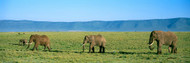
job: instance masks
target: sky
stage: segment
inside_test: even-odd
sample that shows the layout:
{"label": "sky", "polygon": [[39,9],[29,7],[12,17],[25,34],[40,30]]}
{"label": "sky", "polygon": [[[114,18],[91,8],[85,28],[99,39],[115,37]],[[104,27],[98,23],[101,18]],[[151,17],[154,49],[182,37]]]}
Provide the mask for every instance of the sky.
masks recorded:
{"label": "sky", "polygon": [[89,21],[100,20],[104,21],[123,20],[136,20],[155,19],[165,19],[170,18],[185,17],[190,18],[190,0],[0,0],[0,20],[26,20],[45,21],[51,21],[58,22],[62,21],[66,22],[81,21]]}

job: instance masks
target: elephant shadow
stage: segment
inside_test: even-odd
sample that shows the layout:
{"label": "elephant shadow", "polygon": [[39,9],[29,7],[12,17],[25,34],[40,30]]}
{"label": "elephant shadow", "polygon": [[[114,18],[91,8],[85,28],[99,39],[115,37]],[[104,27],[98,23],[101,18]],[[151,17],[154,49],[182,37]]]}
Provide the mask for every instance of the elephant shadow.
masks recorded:
{"label": "elephant shadow", "polygon": [[[49,52],[68,52],[66,51],[56,50],[52,50]],[[49,50],[45,50],[43,51],[47,51]]]}
{"label": "elephant shadow", "polygon": [[[128,52],[121,51],[117,52],[104,52],[107,54],[158,54],[155,52]],[[73,52],[76,53],[81,53],[79,54],[84,53],[89,53],[87,52]],[[98,52],[92,52],[95,53],[100,53]],[[102,54],[101,52],[100,54]]]}
{"label": "elephant shadow", "polygon": [[117,53],[122,54],[158,54],[155,52],[128,52],[120,51]]}
{"label": "elephant shadow", "polygon": [[[89,53],[89,52],[77,51],[72,52],[75,53],[81,53],[79,54],[84,53]],[[98,52],[90,52],[93,53],[100,53]],[[106,52],[105,51],[105,53],[106,53]]]}
{"label": "elephant shadow", "polygon": [[[55,50],[50,50],[52,51],[46,50],[36,50],[38,51],[49,52],[67,52],[67,51]],[[31,51],[33,51],[33,49],[28,49]]]}

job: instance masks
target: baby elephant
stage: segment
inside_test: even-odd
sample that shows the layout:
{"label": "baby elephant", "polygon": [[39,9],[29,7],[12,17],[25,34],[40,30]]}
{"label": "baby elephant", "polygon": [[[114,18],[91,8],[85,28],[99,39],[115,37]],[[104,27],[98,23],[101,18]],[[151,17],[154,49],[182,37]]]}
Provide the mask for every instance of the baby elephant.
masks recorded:
{"label": "baby elephant", "polygon": [[27,44],[27,40],[25,39],[20,39],[19,42],[19,44],[24,46],[25,45]]}
{"label": "baby elephant", "polygon": [[31,35],[30,38],[29,43],[27,49],[30,47],[30,43],[31,45],[33,41],[35,44],[33,48],[33,52],[35,49],[38,50],[38,45],[40,45],[44,46],[44,51],[46,48],[47,47],[50,52],[50,38],[49,40],[48,36],[44,35],[40,35],[34,34],[36,35]]}
{"label": "baby elephant", "polygon": [[[105,51],[106,39],[101,35],[88,35],[90,36],[86,36],[84,37],[83,46],[83,53],[84,51],[85,43],[90,43],[89,52],[90,54],[92,49],[94,53],[94,46],[99,46],[100,48],[99,53],[103,53],[102,52],[104,53]],[[103,48],[103,52],[102,50]]]}

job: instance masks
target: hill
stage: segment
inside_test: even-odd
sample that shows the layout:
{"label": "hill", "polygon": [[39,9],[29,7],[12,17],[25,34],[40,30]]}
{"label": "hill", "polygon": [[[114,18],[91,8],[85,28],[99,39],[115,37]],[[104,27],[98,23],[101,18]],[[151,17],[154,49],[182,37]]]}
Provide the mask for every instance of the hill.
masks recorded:
{"label": "hill", "polygon": [[174,18],[170,19],[160,19],[142,20],[125,20],[107,21],[97,21],[79,22],[56,22],[40,21],[22,20],[0,20],[0,32],[23,32],[40,31],[114,31],[118,32],[123,31],[150,31],[155,30],[172,31],[190,31],[190,18]]}

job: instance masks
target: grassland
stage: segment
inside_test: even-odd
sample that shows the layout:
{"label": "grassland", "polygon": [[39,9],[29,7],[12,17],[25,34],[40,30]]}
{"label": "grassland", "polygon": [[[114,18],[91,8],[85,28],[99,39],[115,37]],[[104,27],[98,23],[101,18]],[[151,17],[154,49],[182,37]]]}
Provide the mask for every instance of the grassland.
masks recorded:
{"label": "grassland", "polygon": [[[148,41],[150,33],[151,32],[24,32],[27,34],[24,34],[18,35],[18,32],[0,32],[0,62],[10,62],[12,63],[17,62],[21,63],[32,62],[45,62],[54,63],[61,62],[59,63],[68,62],[77,62],[81,63],[85,62],[92,63],[121,63],[163,63],[167,62],[174,63],[190,63],[190,32],[175,32],[175,33],[178,37],[178,41],[177,45],[178,49],[178,53],[176,54],[172,54],[167,51],[168,46],[163,46],[162,49],[162,54],[157,56],[156,51],[158,50],[154,49],[153,51],[149,50],[148,45]],[[105,37],[107,41],[106,48],[106,53],[88,53],[89,45],[89,44],[86,45],[86,49],[85,52],[82,52],[82,45],[83,37],[86,35],[90,35],[93,34],[101,34]],[[30,34],[40,34],[40,35],[44,34],[48,36],[50,38],[52,51],[51,52],[47,51],[43,51],[43,46],[39,46],[39,51],[32,51],[31,48],[32,50],[34,44],[29,48],[31,49],[26,50],[27,46],[22,46],[18,45],[19,39],[29,39]],[[95,52],[99,52],[99,47],[95,47]],[[156,47],[156,43],[152,46]]]}

